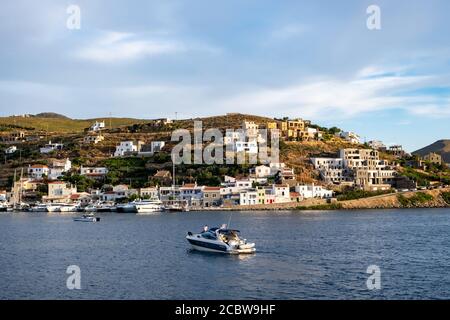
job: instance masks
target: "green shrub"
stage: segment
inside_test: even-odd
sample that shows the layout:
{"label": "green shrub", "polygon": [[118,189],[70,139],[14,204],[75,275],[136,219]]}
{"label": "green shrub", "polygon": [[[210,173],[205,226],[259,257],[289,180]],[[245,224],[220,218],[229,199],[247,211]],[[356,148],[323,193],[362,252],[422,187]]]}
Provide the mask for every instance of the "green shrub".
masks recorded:
{"label": "green shrub", "polygon": [[401,194],[397,195],[397,198],[401,205],[404,207],[416,206],[433,200],[433,196],[427,193],[420,192],[408,198]]}

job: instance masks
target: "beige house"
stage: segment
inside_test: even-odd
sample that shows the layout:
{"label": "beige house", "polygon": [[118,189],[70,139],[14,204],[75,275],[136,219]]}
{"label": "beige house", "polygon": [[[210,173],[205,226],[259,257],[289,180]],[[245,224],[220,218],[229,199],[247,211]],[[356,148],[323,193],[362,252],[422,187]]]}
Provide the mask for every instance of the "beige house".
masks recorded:
{"label": "beige house", "polygon": [[442,159],[441,155],[433,152],[431,152],[429,153],[423,157],[424,160],[434,164],[441,165],[442,163]]}
{"label": "beige house", "polygon": [[222,205],[222,200],[220,190],[222,189],[219,187],[204,187],[203,192],[203,207],[216,207]]}

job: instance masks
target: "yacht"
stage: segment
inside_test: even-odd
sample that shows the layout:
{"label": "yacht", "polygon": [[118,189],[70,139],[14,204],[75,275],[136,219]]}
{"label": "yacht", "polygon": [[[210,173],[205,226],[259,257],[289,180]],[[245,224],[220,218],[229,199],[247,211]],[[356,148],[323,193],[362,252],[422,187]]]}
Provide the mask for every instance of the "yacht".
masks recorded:
{"label": "yacht", "polygon": [[186,205],[182,205],[178,203],[173,203],[175,204],[168,205],[164,207],[164,211],[173,212],[188,212],[189,210],[188,206]]}
{"label": "yacht", "polygon": [[163,207],[161,201],[157,199],[151,199],[149,200],[145,200],[135,201],[134,203],[136,210],[137,214],[145,214],[150,213],[159,212],[163,211]]}
{"label": "yacht", "polygon": [[188,232],[186,238],[194,250],[212,252],[231,254],[250,254],[256,252],[255,245],[256,244],[247,242],[247,240],[240,237],[239,234],[239,230],[229,229],[224,226],[220,228],[213,228],[209,229],[205,228],[201,233],[195,234]]}

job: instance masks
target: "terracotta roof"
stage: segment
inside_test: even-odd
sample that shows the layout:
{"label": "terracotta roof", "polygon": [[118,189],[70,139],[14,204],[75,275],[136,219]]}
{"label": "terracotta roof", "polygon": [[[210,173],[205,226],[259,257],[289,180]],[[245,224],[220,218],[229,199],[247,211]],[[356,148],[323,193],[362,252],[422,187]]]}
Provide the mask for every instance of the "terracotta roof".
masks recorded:
{"label": "terracotta roof", "polygon": [[32,168],[48,168],[48,166],[47,165],[35,164],[30,167]]}
{"label": "terracotta roof", "polygon": [[167,170],[158,170],[156,174],[154,174],[154,177],[161,177],[170,176],[170,172]]}
{"label": "terracotta roof", "polygon": [[68,184],[66,182],[62,181],[52,181],[48,182],[48,184]]}
{"label": "terracotta roof", "polygon": [[204,188],[204,191],[220,191],[221,188],[219,187],[210,187],[208,186]]}
{"label": "terracotta roof", "polygon": [[301,195],[297,192],[290,192],[290,196],[292,197],[296,196],[294,197],[297,197]]}

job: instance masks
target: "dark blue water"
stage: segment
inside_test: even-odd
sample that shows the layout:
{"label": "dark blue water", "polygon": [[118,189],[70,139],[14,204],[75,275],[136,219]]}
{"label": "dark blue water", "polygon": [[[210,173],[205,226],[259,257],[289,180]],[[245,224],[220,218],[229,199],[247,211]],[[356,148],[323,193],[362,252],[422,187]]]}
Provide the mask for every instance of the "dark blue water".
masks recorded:
{"label": "dark blue water", "polygon": [[[240,299],[379,299],[450,298],[450,209],[411,210],[303,212],[234,212],[232,218],[232,227],[240,229],[247,239],[256,242],[258,251],[255,255],[233,256],[192,252],[184,237],[187,231],[200,231],[203,225],[219,225],[228,221],[230,213],[195,212],[146,216],[127,214],[105,214],[99,223],[72,222],[73,216],[65,216],[38,214],[0,214],[0,299]],[[81,269],[81,290],[69,290],[66,286],[66,267],[77,264]],[[368,290],[366,269],[369,265],[378,265],[381,270],[381,290]]]}

